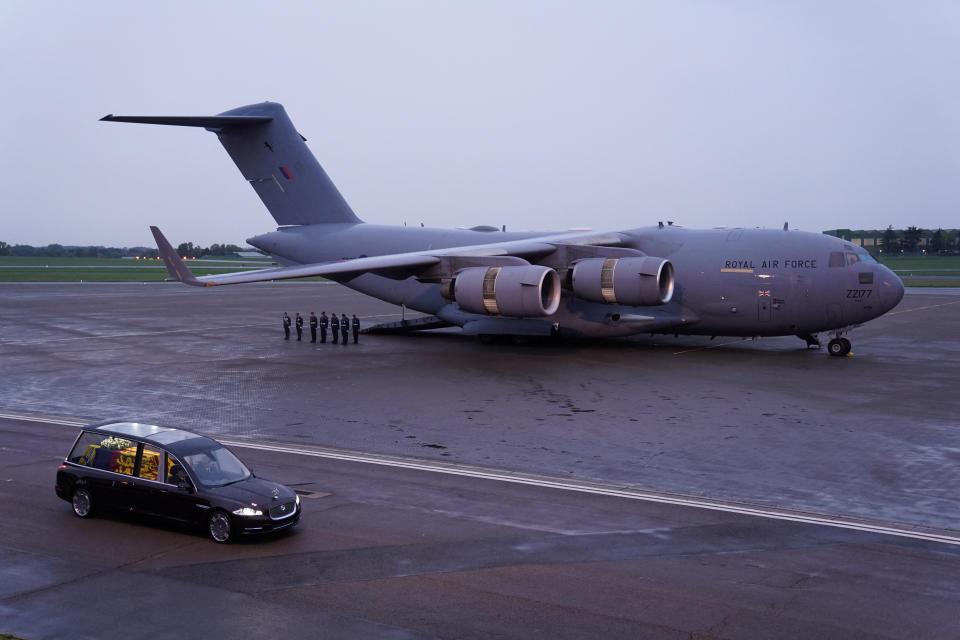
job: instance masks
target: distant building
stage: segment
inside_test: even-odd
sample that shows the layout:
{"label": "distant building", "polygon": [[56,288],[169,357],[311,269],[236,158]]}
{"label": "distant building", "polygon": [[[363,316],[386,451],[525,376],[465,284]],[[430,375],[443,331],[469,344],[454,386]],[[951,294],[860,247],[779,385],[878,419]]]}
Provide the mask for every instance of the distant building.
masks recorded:
{"label": "distant building", "polygon": [[834,236],[848,241],[868,249],[880,246],[882,237],[885,230],[862,230],[840,229],[829,230],[823,231],[824,234]]}

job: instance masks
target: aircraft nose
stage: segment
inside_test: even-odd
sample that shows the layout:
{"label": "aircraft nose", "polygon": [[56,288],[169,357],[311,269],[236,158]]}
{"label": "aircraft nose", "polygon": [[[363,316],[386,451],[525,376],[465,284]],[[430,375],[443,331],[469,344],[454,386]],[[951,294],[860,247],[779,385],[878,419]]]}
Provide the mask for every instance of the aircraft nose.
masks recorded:
{"label": "aircraft nose", "polygon": [[884,307],[884,311],[888,311],[897,306],[904,296],[904,286],[902,280],[891,270],[887,267],[882,265],[876,265],[878,268],[876,273],[879,283],[879,288],[880,298]]}

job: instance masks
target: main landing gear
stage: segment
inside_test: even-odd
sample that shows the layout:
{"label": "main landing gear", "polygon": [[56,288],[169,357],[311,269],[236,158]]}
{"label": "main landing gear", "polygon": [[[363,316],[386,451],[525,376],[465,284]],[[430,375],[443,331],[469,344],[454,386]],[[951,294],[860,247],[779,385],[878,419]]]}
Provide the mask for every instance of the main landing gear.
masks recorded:
{"label": "main landing gear", "polygon": [[815,347],[819,349],[821,345],[819,340],[817,336],[814,334],[805,333],[807,334],[797,334],[797,338],[798,337],[806,342],[807,348]]}

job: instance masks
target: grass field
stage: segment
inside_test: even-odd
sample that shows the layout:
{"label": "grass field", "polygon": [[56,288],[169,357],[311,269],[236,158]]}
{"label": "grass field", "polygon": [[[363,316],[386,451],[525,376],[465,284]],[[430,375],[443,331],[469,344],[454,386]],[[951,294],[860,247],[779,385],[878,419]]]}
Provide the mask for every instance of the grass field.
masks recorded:
{"label": "grass field", "polygon": [[[155,259],[140,260],[101,258],[19,257],[1,256],[0,261],[0,282],[160,282],[168,279],[168,273],[162,261]],[[265,268],[275,264],[269,258],[240,260],[236,258],[225,257],[186,261],[196,275]]]}
{"label": "grass field", "polygon": [[954,271],[960,274],[960,256],[897,256],[893,257],[883,257],[878,261],[897,272],[902,270],[919,269],[930,269]]}
{"label": "grass field", "polygon": [[[0,282],[161,282],[168,279],[168,272],[159,259],[145,260],[93,258],[17,257],[0,255]],[[882,258],[881,262],[899,275],[907,286],[922,287],[960,287],[960,256],[940,256]],[[197,276],[241,270],[266,268],[274,264],[269,258],[253,259],[242,259],[223,257],[187,261],[188,266]],[[321,278],[308,278],[303,280],[313,280]]]}
{"label": "grass field", "polygon": [[960,256],[897,256],[883,258],[879,261],[900,276],[906,286],[917,287],[960,287]]}
{"label": "grass field", "polygon": [[[119,266],[131,268],[145,266],[163,266],[163,262],[158,259],[106,258],[54,257],[38,257],[0,256],[0,266],[85,266],[108,267]],[[215,265],[235,267],[242,265],[262,267],[274,264],[270,258],[241,259],[236,257],[224,256],[218,256],[186,261],[191,265]]]}

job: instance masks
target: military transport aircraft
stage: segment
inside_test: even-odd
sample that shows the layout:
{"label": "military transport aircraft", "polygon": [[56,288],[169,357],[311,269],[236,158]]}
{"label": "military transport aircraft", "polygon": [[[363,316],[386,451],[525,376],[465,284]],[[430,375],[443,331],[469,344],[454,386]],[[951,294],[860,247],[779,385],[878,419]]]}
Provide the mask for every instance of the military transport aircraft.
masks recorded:
{"label": "military transport aircraft", "polygon": [[315,276],[323,276],[365,294],[432,315],[434,322],[417,327],[460,326],[465,334],[487,337],[498,335],[588,337],[654,333],[741,336],[796,335],[811,345],[820,345],[817,333],[829,333],[828,353],[839,356],[851,352],[847,331],[894,308],[904,295],[902,281],[860,247],[832,236],[784,229],[729,229],[689,230],[670,223],[613,232],[577,231],[521,234],[490,227],[451,230],[366,224],[355,215],[293,126],[282,104],[266,102],[233,109],[215,116],[104,116],[105,121],[202,127],[214,133],[279,225],[277,230],[246,240],[285,266],[254,271],[195,277],[156,227],[150,227],[172,278],[191,285],[208,286]]}

